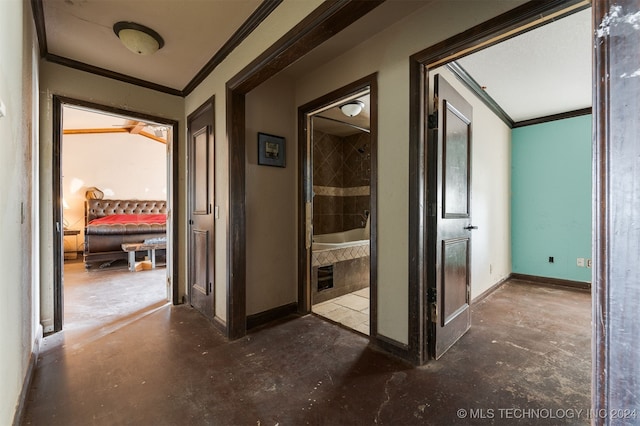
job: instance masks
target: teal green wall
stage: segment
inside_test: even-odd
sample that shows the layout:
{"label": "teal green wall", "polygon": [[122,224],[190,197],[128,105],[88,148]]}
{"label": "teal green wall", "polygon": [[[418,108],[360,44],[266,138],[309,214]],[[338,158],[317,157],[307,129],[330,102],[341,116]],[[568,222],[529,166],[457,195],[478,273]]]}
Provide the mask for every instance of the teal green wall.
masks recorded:
{"label": "teal green wall", "polygon": [[[586,282],[590,282],[592,269],[586,268],[586,259],[591,259],[591,232],[592,203],[591,182],[592,134],[591,115],[572,118],[512,129],[511,208],[511,228],[512,272],[523,274]],[[585,267],[577,267],[578,257],[585,258]],[[547,262],[550,256],[554,257],[555,263]]]}

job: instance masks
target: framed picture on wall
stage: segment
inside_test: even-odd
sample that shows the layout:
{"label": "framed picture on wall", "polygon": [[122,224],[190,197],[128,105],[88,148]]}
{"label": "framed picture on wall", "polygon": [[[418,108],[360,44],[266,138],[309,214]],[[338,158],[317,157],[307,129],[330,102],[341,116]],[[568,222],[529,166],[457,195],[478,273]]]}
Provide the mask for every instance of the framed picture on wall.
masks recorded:
{"label": "framed picture on wall", "polygon": [[258,133],[258,164],[263,165],[279,167],[286,167],[285,137],[283,137],[262,133]]}

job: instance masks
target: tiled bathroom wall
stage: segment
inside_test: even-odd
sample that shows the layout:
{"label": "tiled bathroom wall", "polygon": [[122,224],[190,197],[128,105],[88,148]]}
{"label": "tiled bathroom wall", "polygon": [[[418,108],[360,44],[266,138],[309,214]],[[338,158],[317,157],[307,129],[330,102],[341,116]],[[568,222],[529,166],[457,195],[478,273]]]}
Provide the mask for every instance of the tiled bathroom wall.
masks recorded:
{"label": "tiled bathroom wall", "polygon": [[371,162],[370,139],[369,134],[363,132],[342,138],[314,130],[313,145],[313,183],[315,196],[314,201],[314,234],[321,234],[344,231],[365,225],[365,211],[370,211],[370,166]]}

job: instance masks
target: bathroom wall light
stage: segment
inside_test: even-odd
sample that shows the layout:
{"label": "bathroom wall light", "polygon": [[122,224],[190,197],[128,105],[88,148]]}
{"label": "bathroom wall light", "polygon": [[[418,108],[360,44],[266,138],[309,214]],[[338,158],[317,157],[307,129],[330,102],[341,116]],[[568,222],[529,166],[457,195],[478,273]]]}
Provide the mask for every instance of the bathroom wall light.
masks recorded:
{"label": "bathroom wall light", "polygon": [[349,102],[341,106],[340,107],[342,113],[349,117],[353,117],[358,115],[362,110],[365,106],[363,102],[358,100],[354,100],[354,101]]}
{"label": "bathroom wall light", "polygon": [[164,41],[158,33],[148,27],[132,22],[121,21],[113,25],[113,30],[125,47],[136,54],[145,55],[151,55],[164,46]]}

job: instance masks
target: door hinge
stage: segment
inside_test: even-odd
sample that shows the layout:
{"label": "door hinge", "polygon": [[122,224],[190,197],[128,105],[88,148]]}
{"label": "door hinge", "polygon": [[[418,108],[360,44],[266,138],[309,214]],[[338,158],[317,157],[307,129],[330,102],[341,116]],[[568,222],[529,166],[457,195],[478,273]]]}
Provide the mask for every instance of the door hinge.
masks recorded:
{"label": "door hinge", "polygon": [[433,323],[437,323],[438,321],[437,303],[433,302],[434,303],[430,303],[429,308],[430,306],[430,314],[431,322]]}
{"label": "door hinge", "polygon": [[211,293],[212,291],[212,282],[209,282],[208,285],[208,293]]}
{"label": "door hinge", "polygon": [[437,323],[438,312],[437,305],[437,293],[435,288],[429,288],[427,292],[427,304],[428,302],[430,313],[429,311],[430,318],[432,323]]}
{"label": "door hinge", "polygon": [[428,115],[428,129],[436,129],[438,125],[438,116],[437,111],[433,113]]}

